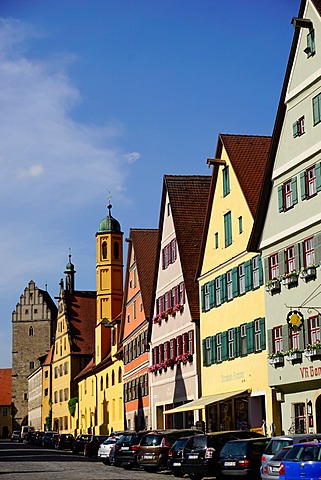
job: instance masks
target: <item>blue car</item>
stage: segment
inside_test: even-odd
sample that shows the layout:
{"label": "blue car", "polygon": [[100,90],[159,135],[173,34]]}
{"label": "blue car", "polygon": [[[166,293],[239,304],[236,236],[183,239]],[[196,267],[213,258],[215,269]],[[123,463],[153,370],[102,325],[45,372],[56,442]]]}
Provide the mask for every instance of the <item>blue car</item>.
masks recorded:
{"label": "blue car", "polygon": [[300,480],[304,479],[315,480],[320,480],[321,474],[321,442],[307,442],[294,445],[289,451],[281,462],[279,473],[279,480]]}

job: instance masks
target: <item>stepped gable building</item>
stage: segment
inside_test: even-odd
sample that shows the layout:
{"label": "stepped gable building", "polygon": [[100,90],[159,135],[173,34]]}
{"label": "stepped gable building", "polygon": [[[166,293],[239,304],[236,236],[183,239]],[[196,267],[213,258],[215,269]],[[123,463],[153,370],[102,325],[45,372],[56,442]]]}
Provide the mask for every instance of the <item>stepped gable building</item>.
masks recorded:
{"label": "stepped gable building", "polygon": [[23,425],[28,425],[28,376],[40,365],[38,358],[48,353],[53,340],[53,336],[56,328],[57,312],[57,308],[48,292],[37,287],[34,281],[31,280],[21,296],[20,300],[12,314],[12,401],[14,405],[14,414],[15,420],[14,429],[18,429]]}
{"label": "stepped gable building", "polygon": [[321,432],[321,392],[320,388],[321,368],[320,294],[321,288],[321,78],[321,2],[317,0],[302,0],[297,17],[292,18],[294,34],[273,132],[272,143],[259,204],[249,248],[262,254],[264,269],[267,340],[268,346],[268,381],[273,393],[273,422],[277,433],[292,433]]}
{"label": "stepped gable building", "polygon": [[0,369],[0,386],[1,384],[0,393],[0,438],[7,438],[11,435],[12,431],[12,407],[11,403],[12,391],[12,368],[6,368],[4,369]]}
{"label": "stepped gable building", "polygon": [[210,176],[182,176],[164,175],[158,234],[157,264],[154,287],[154,312],[150,327],[150,397],[152,428],[180,428],[194,425],[198,418],[193,410],[177,411],[176,408],[189,401],[200,398],[200,381],[199,324],[200,313],[198,289],[195,278],[198,261],[210,186]]}
{"label": "stepped gable building", "polygon": [[202,348],[202,398],[189,407],[202,410],[202,416],[208,431],[261,428],[262,419],[271,414],[270,397],[267,378],[263,273],[260,255],[247,252],[247,243],[251,233],[271,141],[271,137],[259,136],[219,134],[215,158],[207,159],[208,166],[213,167],[211,186],[200,258],[197,274],[200,289],[201,305],[200,333]]}
{"label": "stepped gable building", "polygon": [[69,261],[66,266],[65,275],[65,285],[61,279],[58,303],[58,309],[57,326],[54,338],[54,347],[51,367],[52,375],[52,428],[61,433],[70,433],[72,426],[72,420],[68,404],[73,399],[78,397],[77,384],[74,380],[76,376],[88,363],[94,354],[95,344],[96,292],[75,290],[75,273],[74,266],[71,262],[71,255],[69,255]]}
{"label": "stepped gable building", "polygon": [[111,203],[108,207],[108,215],[100,222],[98,231],[96,235],[96,283],[97,287],[96,304],[96,317],[94,357],[91,361],[79,374],[75,379],[78,383],[78,395],[79,401],[77,411],[78,418],[77,433],[107,434],[124,429],[123,382],[123,367],[121,337],[121,330],[120,326],[123,297],[123,235],[120,224],[111,214]]}
{"label": "stepped gable building", "polygon": [[149,361],[149,350],[147,341],[149,324],[153,314],[153,287],[155,274],[158,233],[158,229],[136,229],[132,228],[127,239],[128,247],[125,286],[121,322],[121,337],[123,349],[124,373],[123,377],[125,418],[125,428],[137,430],[148,429],[151,425],[148,373]]}

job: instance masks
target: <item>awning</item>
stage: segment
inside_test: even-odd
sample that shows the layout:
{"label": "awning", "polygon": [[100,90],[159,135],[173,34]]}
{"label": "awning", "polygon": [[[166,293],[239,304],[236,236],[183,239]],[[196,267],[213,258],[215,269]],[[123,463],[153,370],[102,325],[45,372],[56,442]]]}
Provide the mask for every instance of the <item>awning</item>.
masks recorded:
{"label": "awning", "polygon": [[201,409],[210,404],[228,399],[234,397],[243,393],[247,392],[247,390],[241,390],[243,391],[230,392],[207,396],[202,397],[196,400],[186,403],[180,406],[163,412],[165,414],[170,414],[182,412],[186,411],[195,410]]}

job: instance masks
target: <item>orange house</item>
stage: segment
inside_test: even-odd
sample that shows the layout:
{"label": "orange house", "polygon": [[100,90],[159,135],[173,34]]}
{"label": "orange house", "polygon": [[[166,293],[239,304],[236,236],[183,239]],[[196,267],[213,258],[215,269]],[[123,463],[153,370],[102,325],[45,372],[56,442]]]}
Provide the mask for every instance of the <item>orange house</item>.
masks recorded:
{"label": "orange house", "polygon": [[151,421],[148,377],[149,357],[147,337],[152,311],[152,301],[158,234],[158,229],[130,229],[130,235],[128,239],[128,249],[124,297],[121,324],[121,335],[123,344],[124,373],[123,378],[125,414],[125,424],[127,429],[141,430],[151,428]]}

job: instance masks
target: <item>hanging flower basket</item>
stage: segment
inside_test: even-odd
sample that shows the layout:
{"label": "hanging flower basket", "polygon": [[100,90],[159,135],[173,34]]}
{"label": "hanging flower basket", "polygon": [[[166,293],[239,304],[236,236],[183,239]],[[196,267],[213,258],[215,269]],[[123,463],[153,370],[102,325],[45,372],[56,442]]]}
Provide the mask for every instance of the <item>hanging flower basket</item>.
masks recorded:
{"label": "hanging flower basket", "polygon": [[281,352],[278,353],[270,355],[268,360],[270,364],[274,366],[275,367],[283,366],[284,364],[284,354]]}
{"label": "hanging flower basket", "polygon": [[291,272],[291,273],[284,275],[282,279],[282,284],[286,286],[288,288],[290,288],[298,285],[298,273],[296,272]]}
{"label": "hanging flower basket", "polygon": [[308,281],[316,278],[316,266],[312,265],[311,266],[307,266],[302,269],[300,273],[300,279],[301,277],[304,281]]}

